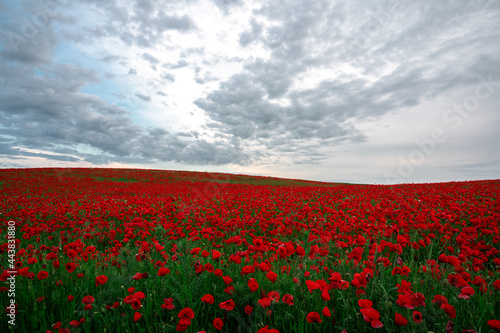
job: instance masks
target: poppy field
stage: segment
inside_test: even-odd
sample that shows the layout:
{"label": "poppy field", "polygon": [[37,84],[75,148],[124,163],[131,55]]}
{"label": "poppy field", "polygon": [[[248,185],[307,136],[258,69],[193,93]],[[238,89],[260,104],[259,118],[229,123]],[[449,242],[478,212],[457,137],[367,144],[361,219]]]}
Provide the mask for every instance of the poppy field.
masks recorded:
{"label": "poppy field", "polygon": [[0,268],[0,303],[3,308],[0,322],[1,332],[257,332],[499,332],[500,326],[500,180],[400,185],[352,185],[236,175],[175,171],[116,169],[44,169],[0,169]]}

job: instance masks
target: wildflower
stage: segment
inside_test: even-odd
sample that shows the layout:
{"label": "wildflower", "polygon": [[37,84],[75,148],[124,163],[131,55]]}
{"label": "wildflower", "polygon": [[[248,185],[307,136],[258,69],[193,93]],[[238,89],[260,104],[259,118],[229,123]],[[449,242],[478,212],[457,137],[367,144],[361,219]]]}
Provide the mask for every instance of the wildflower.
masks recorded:
{"label": "wildflower", "polygon": [[395,317],[395,322],[397,326],[407,326],[408,322],[408,320],[400,314],[396,312]]}
{"label": "wildflower", "polygon": [[319,314],[320,313],[314,312],[310,312],[307,316],[306,318],[307,322],[312,323],[321,323],[321,318]]}
{"label": "wildflower", "polygon": [[216,329],[220,331],[222,328],[224,324],[222,320],[223,319],[217,318],[216,317],[213,321],[213,325]]}

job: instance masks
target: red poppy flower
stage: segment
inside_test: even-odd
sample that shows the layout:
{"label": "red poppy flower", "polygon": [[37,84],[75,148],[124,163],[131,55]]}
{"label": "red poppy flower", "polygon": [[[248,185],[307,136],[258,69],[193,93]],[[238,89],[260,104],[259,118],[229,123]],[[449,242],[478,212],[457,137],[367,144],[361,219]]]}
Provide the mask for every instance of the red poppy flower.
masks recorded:
{"label": "red poppy flower", "polygon": [[80,322],[76,320],[73,320],[68,324],[73,327],[78,327],[80,324]]}
{"label": "red poppy flower", "polygon": [[455,309],[452,305],[448,304],[442,304],[441,307],[450,318],[453,319],[456,317],[456,313]]}
{"label": "red poppy flower", "polygon": [[65,267],[68,272],[68,273],[72,273],[76,268],[75,264],[73,262],[69,262],[65,264]]}
{"label": "red poppy flower", "polygon": [[275,302],[279,302],[280,297],[279,293],[275,291],[270,291],[272,292],[269,292],[267,296],[271,299],[277,301]]}
{"label": "red poppy flower", "polygon": [[135,298],[130,302],[131,307],[135,310],[136,310],[140,309],[141,305],[141,301],[139,299]]}
{"label": "red poppy flower", "polygon": [[422,314],[418,311],[413,311],[413,321],[418,324],[422,322]]}
{"label": "red poppy flower", "polygon": [[282,298],[282,301],[286,304],[290,306],[294,305],[294,300],[293,296],[289,294],[285,294]]}
{"label": "red poppy flower", "polygon": [[308,288],[310,293],[312,293],[313,290],[318,289],[320,288],[319,284],[317,282],[309,280],[307,280],[306,283],[307,288]]}
{"label": "red poppy flower", "polygon": [[373,302],[371,300],[365,299],[361,299],[359,300],[358,301],[358,305],[362,308],[371,308],[373,306]]}
{"label": "red poppy flower", "polygon": [[254,278],[251,278],[248,282],[248,286],[251,291],[251,292],[255,292],[257,289],[258,291],[259,285]]}
{"label": "red poppy flower", "polygon": [[176,327],[176,331],[179,332],[183,332],[187,330],[189,326],[190,325],[185,324],[181,322],[179,322]]}
{"label": "red poppy flower", "polygon": [[204,265],[205,270],[208,272],[212,273],[214,272],[214,268],[212,264],[208,263]]}
{"label": "red poppy flower", "polygon": [[493,282],[493,284],[495,288],[500,290],[500,279],[497,279],[497,280]]}
{"label": "red poppy flower", "polygon": [[141,318],[142,314],[138,312],[135,312],[133,319],[134,322],[136,322]]}
{"label": "red poppy flower", "polygon": [[144,293],[141,291],[137,291],[139,292],[135,292],[133,295],[133,297],[138,299],[141,300],[145,298],[146,297]]}
{"label": "red poppy flower", "polygon": [[264,309],[270,306],[272,302],[273,301],[269,298],[268,297],[264,297],[264,298],[258,300],[259,305],[261,305]]}
{"label": "red poppy flower", "polygon": [[305,255],[305,251],[303,247],[299,245],[298,245],[295,252],[298,256],[304,257]]}
{"label": "red poppy flower", "polygon": [[67,301],[71,301],[70,302],[74,300],[74,296],[70,295],[68,295],[67,299],[69,300]]}
{"label": "red poppy flower", "polygon": [[443,304],[448,304],[448,302],[447,298],[441,295],[435,295],[433,301],[431,302],[438,304],[436,305],[441,306]]}
{"label": "red poppy flower", "polygon": [[400,314],[396,312],[395,317],[395,324],[398,326],[407,326],[408,322],[408,320]]}
{"label": "red poppy flower", "polygon": [[310,312],[306,317],[307,322],[312,323],[321,323],[321,318],[319,314],[320,313],[314,312]]}
{"label": "red poppy flower", "polygon": [[164,300],[164,304],[163,304],[160,306],[164,309],[171,310],[172,310],[176,307],[173,304],[173,298],[165,298]]}
{"label": "red poppy flower", "polygon": [[220,303],[219,306],[222,310],[223,309],[227,311],[230,311],[234,309],[235,307],[235,303],[231,298],[230,300]]}
{"label": "red poppy flower", "polygon": [[29,267],[27,266],[28,267],[24,267],[18,270],[18,274],[22,276],[27,276],[28,270],[29,272]]}
{"label": "red poppy flower", "polygon": [[271,269],[269,265],[265,262],[261,262],[259,266],[260,270],[264,272],[268,272]]}
{"label": "red poppy flower", "polygon": [[372,308],[361,308],[360,311],[363,315],[363,319],[368,322],[375,320],[379,320],[380,318],[380,313],[376,310]]}
{"label": "red poppy flower", "polygon": [[327,317],[331,317],[331,311],[327,308],[329,307],[325,306],[322,311],[323,316]]}
{"label": "red poppy flower", "polygon": [[268,329],[268,325],[266,325],[266,326],[258,330],[257,333],[281,333],[276,329]]}
{"label": "red poppy flower", "polygon": [[255,273],[255,268],[252,266],[246,266],[242,267],[241,275],[247,275],[245,274]]}
{"label": "red poppy flower", "polygon": [[325,290],[322,294],[321,297],[324,301],[328,301],[332,299],[331,298],[328,292],[328,291]]}
{"label": "red poppy flower", "polygon": [[267,273],[266,276],[269,280],[270,281],[272,282],[270,283],[275,283],[277,279],[278,275],[274,272],[271,271]]}
{"label": "red poppy flower", "polygon": [[496,330],[500,330],[500,320],[493,319],[488,321],[487,320],[487,324],[492,328]]}
{"label": "red poppy flower", "polygon": [[82,299],[82,303],[85,304],[90,304],[94,303],[95,300],[93,296],[89,295],[87,296],[86,296]]}
{"label": "red poppy flower", "polygon": [[222,253],[216,250],[212,250],[212,259],[215,260],[221,257],[222,254],[220,254]]}
{"label": "red poppy flower", "polygon": [[249,305],[246,305],[244,309],[246,314],[249,315],[252,313],[253,309],[253,307]]}
{"label": "red poppy flower", "polygon": [[41,280],[46,279],[49,275],[49,273],[45,271],[40,271],[37,276],[38,279]]}
{"label": "red poppy flower", "polygon": [[99,275],[98,277],[97,275],[95,282],[96,286],[100,285],[104,285],[107,281],[108,280],[107,276],[103,275]]}
{"label": "red poppy flower", "polygon": [[193,319],[195,315],[192,309],[188,308],[184,308],[179,312],[178,316],[180,319],[180,324],[187,325],[189,326],[191,323],[191,319]]}
{"label": "red poppy flower", "polygon": [[416,307],[421,306],[425,306],[425,297],[422,293],[416,292],[411,297],[413,305],[414,306]]}
{"label": "red poppy flower", "polygon": [[232,295],[234,293],[235,289],[235,287],[233,286],[228,286],[228,287],[224,289],[224,293],[225,291],[228,295]]}
{"label": "red poppy flower", "polygon": [[224,284],[228,285],[232,283],[233,281],[233,279],[232,278],[228,276],[224,276],[223,279]]}
{"label": "red poppy flower", "polygon": [[463,299],[470,299],[470,296],[474,295],[475,292],[473,288],[469,286],[468,286],[461,288],[461,292],[458,296],[458,298]]}
{"label": "red poppy flower", "polygon": [[214,299],[212,295],[208,294],[204,295],[201,299],[201,303],[202,302],[209,304],[213,304],[214,303]]}
{"label": "red poppy flower", "polygon": [[413,303],[411,298],[405,295],[399,293],[398,298],[395,303],[401,307],[404,307],[408,309],[414,309]]}
{"label": "red poppy flower", "polygon": [[222,328],[224,324],[222,320],[223,319],[217,318],[216,317],[213,321],[213,325],[216,329],[220,331]]}
{"label": "red poppy flower", "polygon": [[158,271],[157,275],[161,277],[161,276],[165,276],[170,273],[170,269],[166,267],[161,267]]}

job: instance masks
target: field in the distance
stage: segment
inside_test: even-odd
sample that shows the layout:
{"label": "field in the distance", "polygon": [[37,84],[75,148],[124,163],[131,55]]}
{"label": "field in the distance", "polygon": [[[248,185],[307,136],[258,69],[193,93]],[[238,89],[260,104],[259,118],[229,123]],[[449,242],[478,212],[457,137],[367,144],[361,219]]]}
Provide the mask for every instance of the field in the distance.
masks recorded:
{"label": "field in the distance", "polygon": [[[429,332],[494,332],[500,328],[500,180],[388,186],[335,184],[274,178],[178,171],[97,169],[0,169],[0,268],[0,304],[7,311],[0,315],[0,330],[20,332],[290,332]],[[8,307],[11,302],[17,304],[12,311]],[[16,271],[14,281],[8,271]]]}

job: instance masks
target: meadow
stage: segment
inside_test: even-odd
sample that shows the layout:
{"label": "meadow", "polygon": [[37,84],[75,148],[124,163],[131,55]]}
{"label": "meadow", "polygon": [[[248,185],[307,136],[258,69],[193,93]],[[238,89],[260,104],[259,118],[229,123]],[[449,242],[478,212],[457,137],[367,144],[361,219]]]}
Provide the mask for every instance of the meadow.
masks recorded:
{"label": "meadow", "polygon": [[495,332],[500,330],[500,180],[422,184],[384,185],[333,184],[298,180],[196,172],[119,169],[43,169],[0,169],[0,267],[0,304],[5,310],[0,317],[1,332],[309,332]]}

